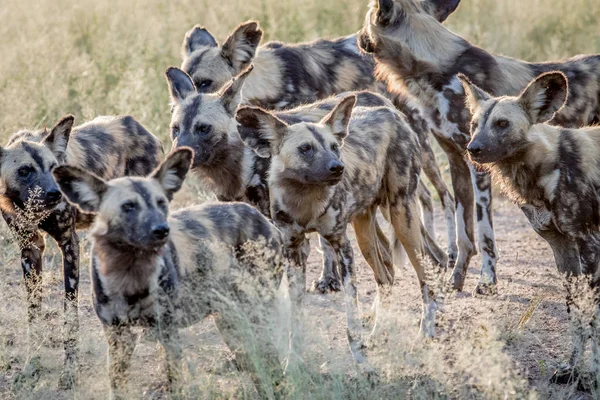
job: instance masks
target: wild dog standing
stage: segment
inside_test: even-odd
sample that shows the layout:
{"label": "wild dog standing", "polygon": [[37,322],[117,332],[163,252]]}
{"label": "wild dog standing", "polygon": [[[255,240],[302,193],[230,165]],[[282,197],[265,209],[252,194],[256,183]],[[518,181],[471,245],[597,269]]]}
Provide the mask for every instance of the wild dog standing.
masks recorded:
{"label": "wild dog standing", "polygon": [[[192,162],[193,152],[189,149],[182,148],[170,154],[157,170],[146,178],[124,177],[107,182],[77,167],[67,166],[57,167],[53,173],[63,194],[84,212],[96,214],[91,232],[93,239],[91,275],[93,283],[93,296],[96,312],[104,327],[109,346],[109,371],[112,395],[122,395],[136,339],[130,328],[137,326],[150,327],[166,351],[167,375],[171,389],[178,392],[182,352],[177,328],[191,325],[215,313],[215,321],[227,345],[237,353],[236,361],[246,368],[253,369],[252,359],[242,344],[249,344],[243,335],[254,335],[252,344],[267,352],[274,343],[262,337],[268,327],[263,325],[267,313],[274,308],[274,293],[283,275],[282,234],[255,209],[243,203],[209,204],[182,209],[169,216],[168,203],[180,188]],[[281,369],[276,358],[266,357],[263,372],[272,374]],[[251,332],[245,331],[240,325],[240,313],[254,324]],[[262,398],[273,398],[273,388],[262,385],[259,389]],[[253,279],[262,284],[251,288]]]}
{"label": "wild dog standing", "polygon": [[91,222],[90,216],[79,212],[65,202],[51,174],[53,168],[66,162],[86,169],[106,179],[127,175],[146,175],[156,167],[162,155],[162,146],[159,141],[132,117],[101,117],[73,129],[74,116],[66,116],[50,132],[26,130],[19,131],[10,138],[6,147],[0,149],[0,209],[5,220],[15,233],[21,250],[21,262],[27,291],[29,334],[29,345],[38,344],[40,339],[34,334],[41,307],[41,290],[42,258],[45,246],[44,232],[55,239],[63,254],[63,274],[65,289],[65,335],[64,339],[65,353],[64,373],[61,377],[61,386],[70,386],[73,382],[77,359],[78,321],[77,308],[79,273],[79,242],[75,227],[82,228]]}
{"label": "wild dog standing", "polygon": [[[592,290],[597,290],[600,278],[597,274],[600,257],[600,200],[597,193],[600,188],[600,130],[598,126],[573,129],[548,124],[563,107],[568,96],[567,76],[560,72],[551,72],[540,75],[517,97],[493,97],[472,83],[462,73],[458,77],[464,86],[468,106],[473,116],[471,127],[472,138],[467,148],[472,160],[488,169],[494,179],[501,184],[504,191],[512,200],[521,205],[536,230],[552,246],[559,271],[566,276],[568,283],[574,277],[584,274],[590,276]],[[576,334],[570,365],[575,366],[582,359],[585,342],[580,342],[582,334]],[[567,307],[572,306],[571,284],[567,284]]]}
{"label": "wild dog standing", "polygon": [[[270,42],[258,47],[263,33],[257,22],[249,21],[238,26],[221,46],[205,28],[197,26],[187,33],[182,46],[183,62],[181,68],[190,75],[197,90],[202,93],[215,92],[229,83],[231,79],[240,74],[252,63],[255,68],[244,84],[243,102],[269,109],[288,109],[317,101],[342,92],[362,90],[373,90],[384,92],[381,84],[376,82],[374,76],[374,61],[372,57],[361,54],[357,46],[356,35],[329,40],[319,40],[309,43],[294,44]],[[429,127],[416,103],[401,95],[385,93],[391,98],[398,109],[405,113],[412,128],[418,134],[420,142],[423,170],[436,189],[444,209],[448,239],[448,254],[452,265],[457,256],[454,199],[443,180],[429,141]],[[336,269],[328,262],[331,257],[326,257],[323,274],[313,287],[320,291],[339,290],[339,280],[334,273]],[[421,185],[419,193],[425,225],[433,238],[433,205],[430,194],[425,185]],[[191,141],[180,143],[184,145],[198,145]]]}
{"label": "wild dog standing", "polygon": [[[445,255],[429,237],[420,220],[417,202],[420,168],[419,139],[393,107],[354,107],[357,97],[352,95],[345,98],[318,123],[302,122],[290,125],[270,113],[259,108],[244,106],[237,111],[236,118],[240,124],[240,134],[245,143],[256,151],[258,156],[271,158],[268,180],[271,199],[271,214],[274,222],[282,231],[292,254],[297,255],[301,250],[297,246],[303,242],[307,233],[318,232],[331,244],[337,257],[346,299],[349,344],[355,360],[359,363],[365,361],[362,345],[362,329],[359,317],[355,269],[352,247],[346,235],[347,224],[352,223],[361,252],[373,270],[378,286],[378,299],[390,292],[393,279],[393,268],[385,267],[392,262],[378,238],[376,219],[377,208],[382,206],[388,214],[396,236],[402,243],[417,273],[423,296],[422,332],[427,335],[434,335],[436,302],[425,279],[426,262],[431,261],[439,267],[446,264]],[[294,256],[295,265],[302,263],[302,257]],[[303,273],[305,265],[300,265]]]}
{"label": "wild dog standing", "polygon": [[496,282],[495,267],[497,256],[492,224],[490,179],[487,173],[474,169],[462,156],[470,139],[469,130],[470,115],[464,104],[462,87],[456,76],[460,71],[485,90],[495,95],[516,95],[536,76],[546,71],[561,70],[567,75],[571,89],[567,105],[551,122],[570,127],[581,126],[600,121],[599,97],[600,93],[600,56],[584,56],[554,63],[528,63],[506,57],[492,55],[472,45],[440,24],[458,7],[459,0],[374,0],[367,14],[364,28],[359,34],[359,46],[365,51],[373,54],[377,62],[377,76],[387,80],[391,90],[398,89],[407,91],[419,101],[425,110],[430,110],[429,118],[435,127],[433,131],[449,157],[453,184],[457,200],[457,214],[465,216],[466,225],[459,225],[459,260],[453,273],[453,286],[462,291],[468,261],[474,252],[473,239],[473,182],[475,186],[479,249],[482,253],[482,275],[477,287],[479,293],[495,292]]}
{"label": "wild dog standing", "polygon": [[[271,157],[260,157],[251,149],[245,146],[238,131],[238,125],[234,117],[244,83],[251,75],[250,71],[243,72],[238,78],[216,93],[197,93],[190,77],[184,72],[176,68],[172,68],[167,71],[167,77],[171,90],[174,105],[171,124],[172,136],[175,147],[185,144],[197,149],[194,160],[195,166],[194,170],[215,193],[220,200],[231,201],[245,201],[257,207],[264,215],[271,217],[269,187],[267,179],[271,163]],[[288,123],[307,122],[318,122],[328,114],[339,102],[343,95],[339,95],[320,102],[293,109],[276,112],[277,117]],[[354,92],[357,96],[357,104],[362,107],[394,107],[390,101],[379,95],[369,92]],[[391,285],[394,273],[392,263],[386,266],[391,270],[380,277]],[[385,236],[376,224],[381,244],[386,247],[390,247]],[[332,250],[327,259],[333,265],[336,259]],[[306,257],[308,254],[308,243],[304,243]],[[337,280],[327,280],[330,285],[337,284]]]}

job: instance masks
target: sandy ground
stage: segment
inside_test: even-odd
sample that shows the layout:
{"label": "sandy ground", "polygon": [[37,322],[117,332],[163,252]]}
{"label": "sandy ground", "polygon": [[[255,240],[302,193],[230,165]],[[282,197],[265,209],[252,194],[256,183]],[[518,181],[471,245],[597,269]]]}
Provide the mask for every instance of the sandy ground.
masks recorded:
{"label": "sandy ground", "polygon": [[[470,266],[464,292],[446,294],[444,312],[440,315],[439,342],[445,344],[446,351],[464,354],[475,359],[463,361],[484,370],[487,360],[476,360],[484,354],[465,347],[473,342],[462,342],[462,337],[479,331],[496,332],[500,345],[498,352],[507,358],[525,380],[528,387],[537,391],[539,398],[586,398],[570,389],[547,383],[555,365],[567,359],[570,345],[564,290],[549,248],[532,230],[518,208],[501,199],[495,202],[494,212],[496,236],[500,257],[497,268],[499,280],[498,295],[486,297],[472,295],[479,276],[479,256],[474,257]],[[33,389],[19,390],[14,387],[13,380],[24,364],[26,332],[24,294],[15,246],[8,243],[8,233],[4,230],[2,262],[0,272],[0,398],[104,398],[107,381],[105,370],[106,345],[91,303],[87,257],[83,260],[80,302],[80,313],[82,333],[83,387],[78,394],[56,391],[56,381],[62,360],[60,333],[62,318],[60,270],[56,266],[60,260],[55,248],[47,250],[48,267],[44,276],[46,295],[44,308],[48,340],[38,348],[43,371]],[[345,340],[345,318],[342,293],[325,295],[307,294],[305,312],[311,322],[308,360],[326,370],[348,370],[352,362]],[[217,392],[230,393],[238,379],[226,361],[229,355],[212,322],[208,320],[184,331],[186,358],[196,369],[190,372],[195,375],[198,386],[207,385]],[[420,313],[420,296],[415,275],[408,264],[397,271],[391,312],[407,322],[403,328],[412,335],[417,332]],[[149,390],[164,381],[156,344],[140,340],[134,356],[132,369],[135,396],[149,395]],[[358,265],[361,308],[368,311],[374,299],[375,287],[369,267],[355,248]],[[321,255],[313,250],[309,261],[308,284],[320,274]],[[437,239],[444,244],[444,226],[440,217],[436,222]],[[457,368],[458,374],[470,367],[464,365]],[[452,370],[454,361],[446,363]]]}

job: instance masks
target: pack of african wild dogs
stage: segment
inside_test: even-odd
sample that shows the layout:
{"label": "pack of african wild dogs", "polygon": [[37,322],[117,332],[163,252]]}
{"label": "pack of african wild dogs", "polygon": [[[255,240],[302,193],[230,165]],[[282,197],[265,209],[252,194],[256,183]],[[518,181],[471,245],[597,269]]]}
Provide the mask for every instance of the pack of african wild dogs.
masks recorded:
{"label": "pack of african wild dogs", "polygon": [[[358,34],[300,44],[273,42],[261,44],[263,32],[256,21],[243,22],[220,44],[205,27],[195,26],[184,35],[181,68],[171,67],[165,71],[171,103],[170,144],[165,146],[132,116],[103,116],[74,127],[74,117],[66,116],[50,130],[20,130],[0,150],[0,209],[9,226],[20,219],[34,192],[39,195],[37,211],[46,215],[34,224],[20,224],[19,238],[30,328],[37,326],[43,294],[39,291],[46,234],[56,241],[62,253],[64,278],[64,368],[59,384],[65,388],[77,384],[79,327],[78,316],[79,250],[78,229],[88,229],[93,243],[90,256],[93,304],[108,341],[110,396],[119,397],[123,392],[139,326],[150,332],[164,348],[169,389],[177,393],[181,376],[182,351],[178,330],[212,315],[239,368],[258,375],[235,325],[241,322],[223,310],[233,304],[246,311],[276,309],[279,302],[289,301],[291,315],[301,309],[306,291],[344,291],[348,344],[359,374],[377,374],[370,365],[366,343],[377,334],[377,314],[390,304],[396,269],[407,257],[417,273],[422,301],[421,334],[434,339],[439,296],[430,276],[442,278],[453,289],[462,292],[471,256],[481,252],[481,276],[475,291],[481,295],[496,294],[498,257],[492,221],[492,181],[520,207],[538,235],[551,246],[558,270],[564,275],[568,308],[572,303],[573,279],[585,279],[593,292],[599,283],[600,237],[600,55],[583,55],[560,61],[532,63],[485,52],[443,26],[445,19],[458,8],[460,0],[373,0]],[[378,290],[370,332],[365,331],[358,303],[355,255],[346,231],[349,224],[353,227],[360,252],[371,268]],[[196,175],[218,200],[169,212],[169,204],[189,173]],[[285,358],[294,352],[294,319],[292,315],[287,354],[267,344],[263,350],[277,386],[285,386]],[[448,245],[444,251],[434,240],[432,195],[422,180],[422,171],[438,193],[443,211]],[[310,234],[317,233],[324,258],[321,278],[307,285],[306,268]],[[557,382],[572,382],[586,342],[575,339],[569,364],[555,375]],[[430,141],[433,136],[448,157],[453,191],[443,182]],[[260,296],[249,296],[234,277],[258,275],[261,279],[246,281]],[[255,379],[260,397],[281,397],[282,390],[264,387]],[[259,334],[265,323],[259,314],[249,318],[250,330]]]}

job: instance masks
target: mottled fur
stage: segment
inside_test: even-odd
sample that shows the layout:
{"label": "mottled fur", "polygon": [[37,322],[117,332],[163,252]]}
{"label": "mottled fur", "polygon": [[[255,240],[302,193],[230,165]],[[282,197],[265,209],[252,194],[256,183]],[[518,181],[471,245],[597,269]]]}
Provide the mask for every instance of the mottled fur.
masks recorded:
{"label": "mottled fur", "polygon": [[[555,63],[528,63],[507,57],[492,55],[468,42],[440,24],[459,5],[459,0],[378,0],[372,2],[366,17],[365,26],[359,34],[359,46],[367,52],[373,54],[377,62],[377,76],[388,81],[390,90],[407,92],[414,96],[426,110],[430,110],[429,119],[434,127],[434,133],[449,156],[458,212],[473,215],[473,184],[476,193],[479,246],[483,256],[482,277],[478,285],[478,292],[493,291],[496,283],[495,264],[497,258],[492,225],[490,180],[485,172],[474,170],[463,158],[465,148],[470,139],[469,132],[470,115],[463,102],[464,93],[456,76],[459,72],[464,74],[473,82],[494,95],[516,95],[536,76],[545,71],[560,70],[567,76],[571,87],[568,104],[554,119],[552,123],[570,127],[583,126],[600,120],[600,56],[581,56]],[[467,265],[474,248],[472,218],[468,217],[468,225],[459,226],[459,260],[453,274],[454,288],[462,289]]]}
{"label": "mottled fur", "polygon": [[394,269],[388,247],[377,231],[376,211],[381,206],[389,216],[395,234],[404,246],[417,273],[423,293],[423,311],[422,329],[425,334],[433,335],[436,305],[425,279],[425,263],[429,260],[438,265],[445,266],[445,256],[423,228],[418,212],[417,195],[421,162],[418,138],[405,121],[402,115],[380,96],[383,104],[378,106],[355,106],[357,96],[351,95],[344,98],[328,113],[317,122],[285,122],[285,113],[278,114],[283,118],[259,108],[244,106],[238,110],[236,117],[241,126],[240,134],[245,143],[261,157],[271,157],[268,181],[271,198],[271,215],[275,224],[282,230],[287,244],[291,249],[296,266],[304,273],[306,267],[300,254],[307,232],[317,232],[329,242],[335,252],[346,297],[349,343],[355,359],[359,363],[365,360],[358,309],[355,267],[351,246],[346,234],[347,224],[353,224],[362,253],[373,270],[379,289],[379,299],[391,290],[394,277]]}
{"label": "mottled fur", "polygon": [[[558,269],[566,277],[567,305],[569,311],[573,305],[573,280],[582,274],[588,276],[591,289],[597,290],[600,277],[598,273],[600,226],[600,201],[598,197],[600,186],[600,127],[567,128],[548,124],[565,105],[568,95],[567,77],[562,72],[549,72],[541,75],[534,80],[517,96],[493,97],[468,80],[467,76],[459,75],[466,94],[467,105],[473,115],[471,126],[472,139],[467,148],[472,160],[490,171],[493,179],[501,184],[504,192],[520,206],[536,231],[552,248]],[[569,382],[576,378],[573,370],[583,358],[585,332],[573,332],[573,347],[568,371],[559,372],[554,378],[558,381]],[[576,324],[576,329],[584,329]]]}
{"label": "mottled fur", "polygon": [[[24,214],[32,191],[39,190],[39,197],[36,212],[50,214],[41,221],[36,216],[30,227],[19,227],[18,238],[21,249],[21,263],[28,293],[28,315],[31,333],[34,329],[41,305],[41,294],[40,288],[45,233],[55,239],[63,255],[63,268],[65,291],[66,334],[65,341],[65,372],[60,383],[67,386],[72,383],[77,355],[76,345],[78,328],[77,305],[79,274],[79,248],[76,228],[84,228],[92,221],[90,216],[79,212],[64,201],[51,174],[52,169],[60,164],[68,163],[90,171],[105,179],[110,179],[126,175],[146,175],[155,168],[162,157],[162,147],[159,141],[132,117],[101,117],[72,129],[74,118],[67,115],[49,132],[45,130],[23,130],[16,133],[10,138],[6,147],[0,147],[0,208],[5,221],[11,226]],[[30,341],[37,342],[33,336]]]}
{"label": "mottled fur", "polygon": [[[131,328],[137,326],[148,327],[161,343],[167,353],[167,372],[172,391],[177,391],[177,380],[180,374],[182,351],[177,332],[178,328],[191,325],[210,315],[215,315],[217,324],[231,350],[238,353],[236,361],[249,369],[252,364],[244,359],[245,349],[239,347],[244,341],[235,313],[236,307],[256,324],[255,328],[257,336],[265,317],[257,313],[256,301],[273,309],[275,292],[283,276],[285,259],[282,253],[283,240],[280,232],[254,208],[242,203],[205,204],[180,210],[169,216],[168,202],[180,188],[191,164],[192,150],[183,148],[171,153],[160,167],[147,178],[125,177],[107,182],[76,167],[64,166],[55,169],[54,175],[65,196],[84,211],[97,214],[91,232],[93,239],[91,274],[93,285],[94,306],[105,331],[109,345],[109,373],[113,395],[121,395],[135,341]],[[252,277],[261,283],[258,288],[252,287]],[[276,358],[269,367],[280,369]],[[230,302],[236,306],[231,310]]]}
{"label": "mottled fur", "polygon": [[[405,113],[412,128],[420,136],[423,170],[437,191],[443,206],[449,243],[448,254],[453,263],[457,256],[454,199],[442,178],[432,149],[429,143],[429,126],[416,103],[401,95],[390,95],[374,77],[374,62],[372,57],[360,54],[355,35],[329,40],[322,39],[314,42],[295,44],[270,42],[258,47],[263,32],[254,20],[238,25],[220,48],[212,35],[204,28],[197,26],[188,32],[184,40],[182,69],[189,74],[198,92],[207,93],[217,90],[239,74],[252,62],[255,70],[245,79],[242,102],[270,109],[288,109],[317,101],[339,93],[360,90],[377,90],[391,98],[398,109]],[[326,249],[326,258],[322,276],[312,286],[320,291],[339,290],[340,286],[335,273],[335,266],[328,262]],[[423,215],[428,230],[433,237],[433,205],[430,194],[425,185],[421,185],[420,193]],[[243,61],[238,68],[230,64],[224,50],[228,47],[240,48]]]}

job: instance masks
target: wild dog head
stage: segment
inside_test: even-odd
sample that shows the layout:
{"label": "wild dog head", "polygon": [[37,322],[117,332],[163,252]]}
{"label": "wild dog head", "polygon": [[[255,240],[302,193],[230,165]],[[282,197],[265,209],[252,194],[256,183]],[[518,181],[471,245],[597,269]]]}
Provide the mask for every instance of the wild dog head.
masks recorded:
{"label": "wild dog head", "polygon": [[166,75],[170,89],[173,103],[173,110],[171,122],[171,136],[174,148],[179,147],[188,147],[193,149],[195,154],[192,168],[215,166],[229,150],[230,135],[237,134],[236,125],[234,118],[236,108],[241,103],[241,92],[244,81],[254,67],[250,66],[241,74],[217,92],[208,94],[198,92],[190,76],[180,69],[172,67],[167,70]]}
{"label": "wild dog head", "polygon": [[427,54],[433,49],[416,38],[421,37],[428,38],[427,42],[441,42],[438,36],[445,34],[446,30],[441,24],[455,11],[461,0],[373,0],[367,13],[363,29],[358,33],[358,45],[364,52],[379,55],[381,45],[386,45],[380,38],[385,37],[386,41],[392,40],[399,46],[405,47],[406,51],[412,52],[417,60],[426,61],[432,57],[438,57],[438,54]]}
{"label": "wild dog head", "polygon": [[278,174],[277,179],[308,185],[334,185],[340,182],[343,176],[344,164],[340,157],[340,149],[348,132],[348,127],[354,105],[357,97],[353,95],[344,98],[335,108],[318,123],[301,123],[289,125],[279,119],[274,115],[262,109],[248,106],[239,108],[236,118],[240,125],[239,132],[245,144],[256,152],[260,157],[272,157],[272,165],[271,170]]}
{"label": "wild dog head", "polygon": [[28,202],[32,193],[36,193],[36,211],[51,210],[59,204],[62,198],[61,193],[52,176],[51,172],[56,166],[65,161],[67,145],[75,117],[69,115],[60,120],[51,130],[33,131],[23,130],[14,134],[4,148],[0,147],[0,207],[7,211],[11,210],[15,205],[22,210]]}
{"label": "wild dog head", "polygon": [[263,33],[256,21],[249,21],[239,25],[229,36],[221,47],[211,34],[204,27],[196,26],[186,34],[182,47],[183,62],[180,68],[190,75],[198,91],[202,93],[210,93],[218,90],[247,68],[254,57]]}
{"label": "wild dog head", "polygon": [[191,164],[193,153],[192,149],[183,148],[173,151],[158,168],[146,178],[138,177],[122,177],[107,182],[84,170],[73,166],[59,166],[52,171],[60,189],[69,202],[75,205],[84,212],[96,214],[92,233],[96,238],[100,237],[116,247],[138,250],[158,250],[167,242],[170,230],[167,220],[169,203],[173,196],[181,187]]}
{"label": "wild dog head", "polygon": [[533,125],[550,121],[554,116],[565,104],[568,94],[568,84],[566,76],[561,72],[549,72],[539,76],[528,85],[518,97],[507,96],[495,98],[490,95],[469,81],[464,75],[460,74],[458,76],[463,85],[466,95],[466,103],[472,115],[471,130],[472,139],[468,145],[467,150],[472,160],[478,163],[492,163],[508,159],[526,149],[528,145],[528,132]]}

